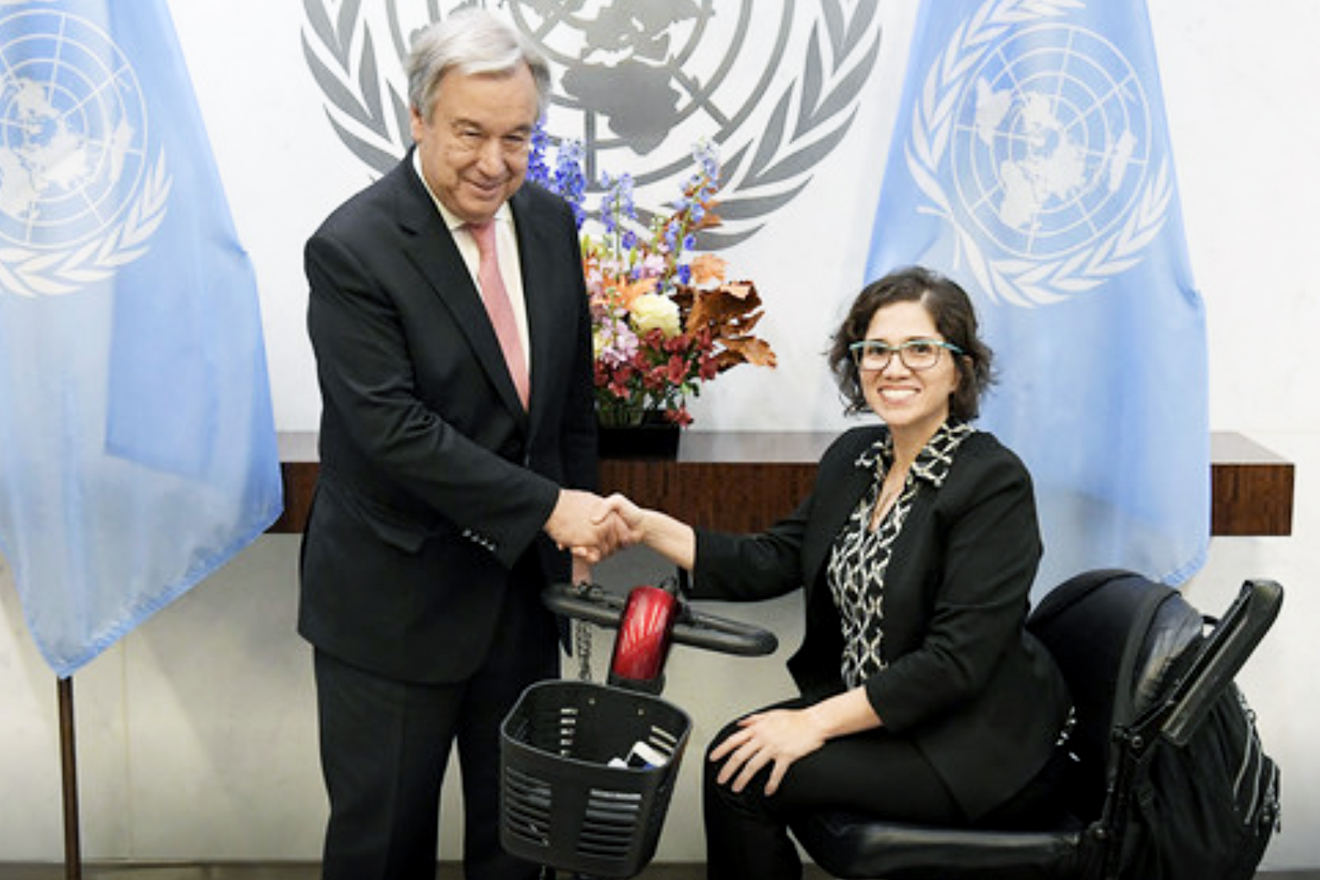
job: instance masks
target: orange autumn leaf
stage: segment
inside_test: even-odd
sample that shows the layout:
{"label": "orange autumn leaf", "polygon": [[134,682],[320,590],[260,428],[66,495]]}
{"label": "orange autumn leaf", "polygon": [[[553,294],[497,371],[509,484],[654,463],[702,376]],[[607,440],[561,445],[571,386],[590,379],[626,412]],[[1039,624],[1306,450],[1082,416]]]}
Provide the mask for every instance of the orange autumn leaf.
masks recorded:
{"label": "orange autumn leaf", "polygon": [[691,329],[706,326],[722,327],[746,319],[763,304],[752,282],[742,282],[737,284],[727,284],[713,290],[698,291],[694,294],[689,313],[687,326]]}
{"label": "orange autumn leaf", "polygon": [[691,263],[691,284],[699,286],[705,285],[713,281],[723,281],[727,265],[725,260],[713,254],[705,253],[694,258]]}
{"label": "orange autumn leaf", "polygon": [[631,309],[636,299],[643,294],[654,292],[658,281],[657,277],[647,277],[624,284],[619,291],[619,302],[625,308]]}
{"label": "orange autumn leaf", "polygon": [[777,358],[768,343],[761,339],[753,337],[736,337],[722,340],[726,350],[739,356],[738,363],[746,362],[756,366],[762,366],[773,367],[777,366]]}

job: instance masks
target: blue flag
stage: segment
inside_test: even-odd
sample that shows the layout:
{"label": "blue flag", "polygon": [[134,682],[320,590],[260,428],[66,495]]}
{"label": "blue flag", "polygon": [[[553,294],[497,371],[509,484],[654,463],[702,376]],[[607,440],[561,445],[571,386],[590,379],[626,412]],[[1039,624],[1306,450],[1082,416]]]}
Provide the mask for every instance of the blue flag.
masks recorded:
{"label": "blue flag", "polygon": [[1125,567],[1176,585],[1201,567],[1208,546],[1210,481],[1204,312],[1190,272],[1156,62],[1145,0],[927,0],[920,9],[872,237],[867,276],[873,278],[901,265],[922,263],[959,281],[975,298],[986,338],[995,351],[1000,381],[984,405],[981,423],[1018,452],[1033,473],[1046,545],[1039,584],[1046,586],[1087,567]]}
{"label": "blue flag", "polygon": [[219,567],[266,529],[282,510],[281,485],[254,273],[235,233],[165,0],[10,2],[0,3],[0,548],[13,570],[27,622],[40,651],[59,677],[67,677],[137,625]]}

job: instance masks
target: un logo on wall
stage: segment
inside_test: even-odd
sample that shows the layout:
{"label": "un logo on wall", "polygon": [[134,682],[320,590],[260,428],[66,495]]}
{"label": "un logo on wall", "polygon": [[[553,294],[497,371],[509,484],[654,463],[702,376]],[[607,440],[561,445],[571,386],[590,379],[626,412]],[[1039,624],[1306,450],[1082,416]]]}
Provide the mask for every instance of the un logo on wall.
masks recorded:
{"label": "un logo on wall", "polygon": [[22,11],[0,19],[0,130],[0,288],[25,296],[65,294],[106,278],[147,251],[147,241],[163,219],[169,190],[163,152],[149,168],[147,113],[132,66],[104,32],[87,20],[54,10]]}
{"label": "un logo on wall", "polygon": [[[679,0],[645,3],[627,0],[506,0],[478,3],[501,11],[542,50],[554,68],[556,84],[546,125],[553,137],[577,140],[583,145],[587,176],[594,183],[602,172],[631,174],[639,200],[654,191],[654,204],[672,200],[677,183],[691,172],[692,146],[703,139],[719,145],[723,168],[720,214],[725,223],[705,243],[724,246],[748,237],[807,185],[816,164],[840,142],[855,116],[858,96],[874,65],[881,37],[875,0],[817,0],[811,12],[795,11],[795,0]],[[302,42],[309,68],[325,96],[328,118],[343,144],[377,174],[395,165],[410,141],[402,66],[411,33],[469,2],[415,4],[408,19],[397,4],[362,4],[348,0],[304,0],[307,16]]]}
{"label": "un logo on wall", "polygon": [[1046,304],[1095,287],[1135,264],[1162,227],[1173,189],[1168,157],[1152,153],[1150,104],[1130,63],[1107,39],[1091,31],[1051,19],[1076,2],[991,0],[956,31],[950,44],[930,67],[906,149],[907,165],[933,208],[955,227],[960,247],[982,287],[995,299],[1018,305]]}

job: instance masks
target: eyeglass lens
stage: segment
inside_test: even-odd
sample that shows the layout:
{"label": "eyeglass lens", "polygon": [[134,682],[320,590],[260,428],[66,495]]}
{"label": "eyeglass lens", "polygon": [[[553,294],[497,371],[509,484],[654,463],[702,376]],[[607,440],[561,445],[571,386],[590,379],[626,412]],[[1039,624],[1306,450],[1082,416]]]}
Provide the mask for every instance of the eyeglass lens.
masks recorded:
{"label": "eyeglass lens", "polygon": [[938,342],[930,340],[912,340],[897,346],[891,346],[880,341],[866,340],[855,345],[853,349],[854,356],[860,368],[870,370],[881,370],[887,368],[896,352],[904,366],[913,371],[925,370],[935,366],[943,347]]}

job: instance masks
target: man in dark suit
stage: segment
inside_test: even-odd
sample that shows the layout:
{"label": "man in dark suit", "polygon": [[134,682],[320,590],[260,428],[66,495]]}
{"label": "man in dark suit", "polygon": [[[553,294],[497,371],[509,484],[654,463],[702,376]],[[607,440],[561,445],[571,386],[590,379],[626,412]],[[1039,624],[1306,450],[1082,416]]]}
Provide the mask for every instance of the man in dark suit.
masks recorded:
{"label": "man in dark suit", "polygon": [[611,520],[592,521],[597,509],[590,324],[576,228],[569,205],[533,186],[523,187],[533,127],[545,105],[549,78],[545,62],[505,23],[485,12],[455,14],[419,35],[407,63],[414,147],[394,170],[337,209],[306,244],[305,263],[310,286],[309,323],[323,401],[320,480],[304,539],[299,630],[314,646],[322,762],[330,803],[324,858],[324,878],[434,879],[440,792],[451,743],[458,742],[465,810],[464,862],[468,879],[533,877],[538,868],[505,855],[498,842],[498,726],[526,684],[558,674],[557,626],[538,598],[545,582],[570,576],[569,546],[609,552],[616,538]]}

